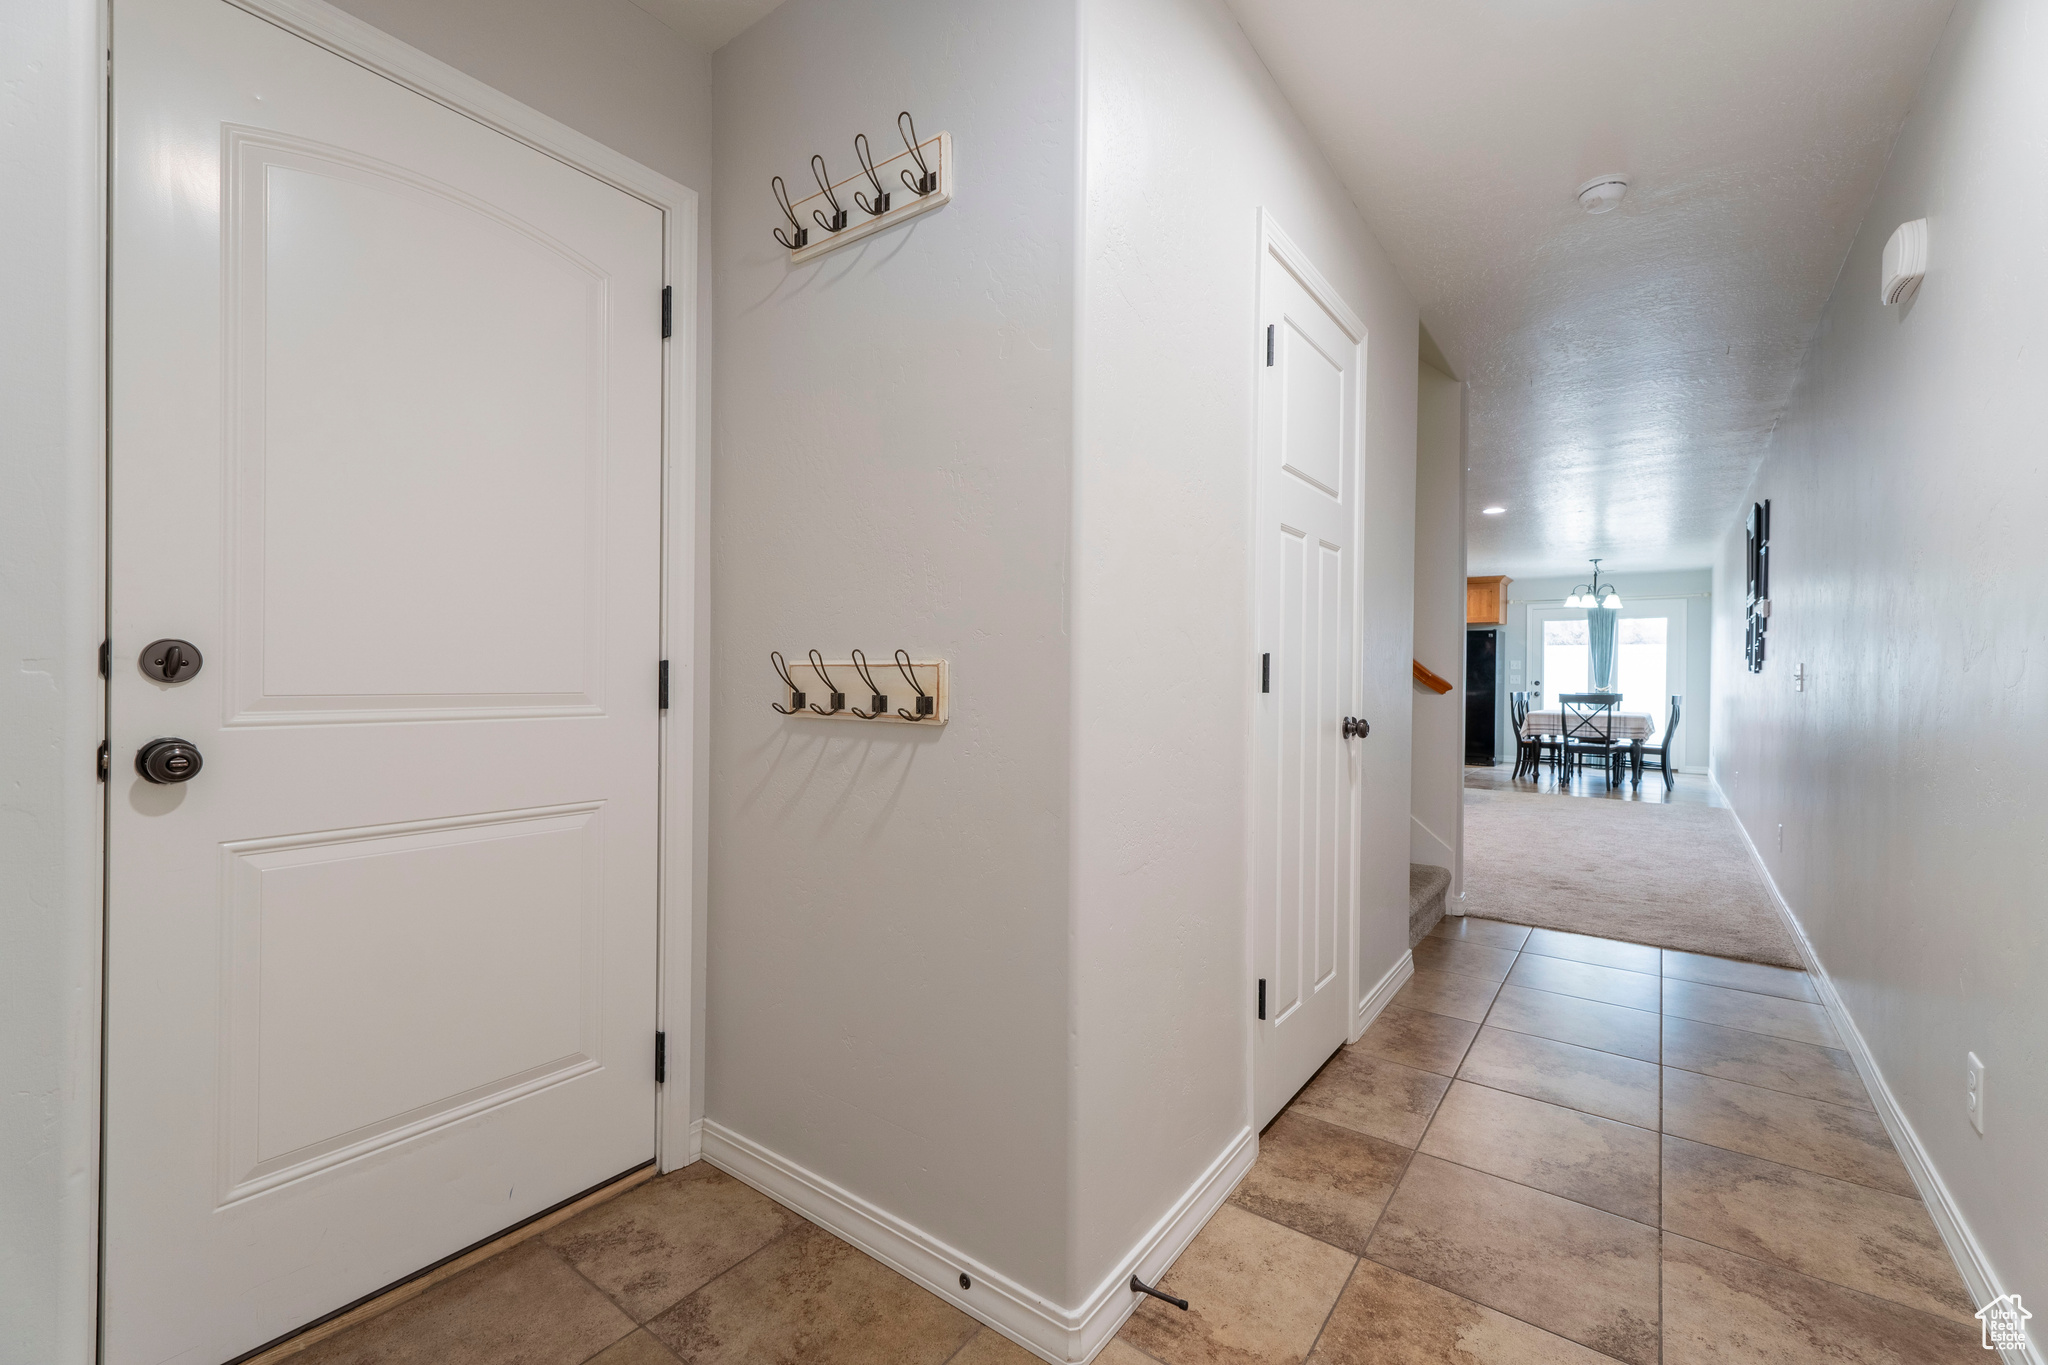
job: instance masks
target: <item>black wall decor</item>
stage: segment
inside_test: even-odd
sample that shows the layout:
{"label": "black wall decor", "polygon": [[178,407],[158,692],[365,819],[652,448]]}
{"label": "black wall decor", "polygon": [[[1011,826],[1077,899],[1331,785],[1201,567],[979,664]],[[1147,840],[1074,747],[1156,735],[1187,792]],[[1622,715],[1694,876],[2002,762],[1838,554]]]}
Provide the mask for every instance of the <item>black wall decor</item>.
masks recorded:
{"label": "black wall decor", "polygon": [[1766,636],[1771,608],[1769,596],[1769,564],[1770,500],[1753,504],[1747,523],[1747,577],[1746,594],[1747,628],[1745,652],[1750,672],[1762,672],[1766,651]]}

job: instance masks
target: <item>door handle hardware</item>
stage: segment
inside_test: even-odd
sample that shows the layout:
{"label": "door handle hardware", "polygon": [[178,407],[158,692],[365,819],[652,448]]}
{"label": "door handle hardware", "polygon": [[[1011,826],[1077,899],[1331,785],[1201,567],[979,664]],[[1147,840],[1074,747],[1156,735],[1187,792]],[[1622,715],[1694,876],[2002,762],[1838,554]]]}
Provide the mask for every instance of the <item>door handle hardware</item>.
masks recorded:
{"label": "door handle hardware", "polygon": [[136,768],[141,777],[154,784],[176,784],[191,780],[203,768],[203,760],[196,746],[182,738],[166,737],[150,741],[137,751]]}
{"label": "door handle hardware", "polygon": [[1369,722],[1360,718],[1346,717],[1343,721],[1343,735],[1346,739],[1355,738],[1363,738],[1369,735],[1370,731]]}
{"label": "door handle hardware", "polygon": [[138,661],[142,672],[154,680],[167,683],[185,681],[197,675],[203,665],[203,658],[196,646],[185,640],[166,638],[151,642],[142,652]]}

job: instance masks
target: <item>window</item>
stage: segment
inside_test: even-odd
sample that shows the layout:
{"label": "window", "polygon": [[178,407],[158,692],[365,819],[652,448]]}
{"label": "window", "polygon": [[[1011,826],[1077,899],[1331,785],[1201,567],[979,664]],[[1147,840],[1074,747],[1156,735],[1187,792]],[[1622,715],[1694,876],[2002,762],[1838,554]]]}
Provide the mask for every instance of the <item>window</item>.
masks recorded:
{"label": "window", "polygon": [[1655,717],[1661,730],[1666,714],[1669,617],[1624,617],[1617,622],[1617,684],[1623,695],[1620,710],[1643,712]]}
{"label": "window", "polygon": [[1543,621],[1542,677],[1545,704],[1554,706],[1558,697],[1566,693],[1580,693],[1588,690],[1589,662],[1589,636],[1587,619],[1581,614],[1576,618]]}

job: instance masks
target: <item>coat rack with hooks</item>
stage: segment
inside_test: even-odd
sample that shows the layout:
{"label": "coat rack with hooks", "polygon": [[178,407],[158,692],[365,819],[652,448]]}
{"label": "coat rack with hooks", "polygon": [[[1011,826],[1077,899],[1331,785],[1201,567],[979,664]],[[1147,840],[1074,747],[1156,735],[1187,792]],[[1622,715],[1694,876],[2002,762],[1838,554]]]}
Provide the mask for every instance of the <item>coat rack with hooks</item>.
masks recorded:
{"label": "coat rack with hooks", "polygon": [[813,648],[802,661],[792,662],[779,651],[771,651],[770,661],[780,685],[781,700],[769,703],[777,713],[796,718],[869,721],[881,723],[944,726],[949,715],[949,671],[945,660],[913,660],[905,650],[897,649],[889,661],[877,662],[855,648],[845,660],[828,660]]}
{"label": "coat rack with hooks", "polygon": [[822,155],[812,155],[810,169],[818,191],[801,200],[791,201],[785,181],[778,174],[770,183],[786,226],[773,227],[773,238],[789,252],[791,264],[798,265],[949,202],[953,187],[953,153],[949,132],[920,138],[909,111],[901,112],[896,123],[905,150],[878,163],[865,132],[854,136],[854,153],[861,169],[843,179],[833,180]]}

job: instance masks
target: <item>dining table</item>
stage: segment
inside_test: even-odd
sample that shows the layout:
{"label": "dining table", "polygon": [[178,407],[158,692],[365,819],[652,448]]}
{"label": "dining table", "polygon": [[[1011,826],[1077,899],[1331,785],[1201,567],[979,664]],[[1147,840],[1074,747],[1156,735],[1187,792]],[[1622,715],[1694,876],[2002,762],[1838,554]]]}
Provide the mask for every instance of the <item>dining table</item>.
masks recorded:
{"label": "dining table", "polygon": [[[1653,714],[1617,710],[1603,716],[1589,716],[1580,721],[1573,734],[1573,739],[1604,738],[1629,744],[1632,785],[1639,786],[1643,775],[1643,754],[1645,742],[1656,733],[1656,718]],[[1523,724],[1524,735],[1563,735],[1565,721],[1560,708],[1530,711]]]}

